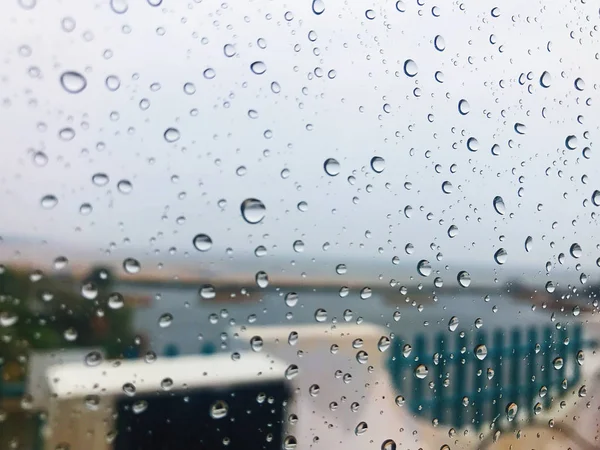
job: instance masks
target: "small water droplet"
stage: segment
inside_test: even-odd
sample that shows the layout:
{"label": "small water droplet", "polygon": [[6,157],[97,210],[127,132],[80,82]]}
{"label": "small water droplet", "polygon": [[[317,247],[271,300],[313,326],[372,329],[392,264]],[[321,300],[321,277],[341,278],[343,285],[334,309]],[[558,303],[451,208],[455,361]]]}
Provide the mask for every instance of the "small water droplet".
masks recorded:
{"label": "small water droplet", "polygon": [[582,255],[582,250],[581,246],[577,243],[573,243],[570,248],[570,253],[573,258],[580,258]]}
{"label": "small water droplet", "polygon": [[378,349],[380,352],[384,352],[389,348],[391,344],[391,340],[386,336],[383,336],[379,339],[378,344]]}
{"label": "small water droplet", "polygon": [[45,209],[51,209],[55,207],[58,203],[58,200],[56,196],[49,194],[50,195],[46,195],[40,200],[41,206]]}
{"label": "small water droplet", "polygon": [[524,135],[526,132],[526,127],[524,124],[516,122],[514,126],[514,129],[517,134]]}
{"label": "small water droplet", "polygon": [[259,336],[255,336],[251,338],[250,343],[251,348],[254,352],[258,352],[262,350],[264,344],[263,339]]}
{"label": "small water droplet", "polygon": [[525,241],[525,248],[526,252],[530,252],[532,250],[533,242],[533,238],[530,236],[528,236]]}
{"label": "small water droplet", "polygon": [[108,298],[108,304],[109,308],[114,310],[121,309],[124,305],[125,304],[123,296],[119,293],[111,293]]}
{"label": "small water droplet", "polygon": [[506,406],[506,416],[508,421],[512,421],[516,416],[518,411],[518,407],[516,403],[513,402]]}
{"label": "small water droplet", "polygon": [[216,296],[216,290],[214,286],[209,284],[205,284],[200,288],[199,293],[201,297],[202,298],[207,300],[214,299]]}
{"label": "small water droplet", "polygon": [[487,347],[483,344],[479,344],[475,349],[475,356],[480,360],[484,360],[487,356],[488,352]]}
{"label": "small water droplet", "polygon": [[583,91],[585,88],[585,83],[583,79],[581,78],[576,78],[574,82],[574,84],[575,88],[579,91]]}
{"label": "small water droplet", "polygon": [[555,290],[555,286],[553,282],[552,281],[548,281],[545,285],[545,288],[548,293],[553,293]]}
{"label": "small water droplet", "polygon": [[374,20],[376,16],[375,12],[371,9],[369,9],[365,11],[365,17],[369,20]]}
{"label": "small water droplet", "polygon": [[260,271],[256,273],[255,278],[256,284],[261,288],[266,288],[269,284],[268,274],[264,271]]}
{"label": "small water droplet", "polygon": [[117,184],[117,188],[120,193],[124,194],[128,194],[132,192],[133,188],[132,183],[128,180],[120,180]]}
{"label": "small water droplet", "polygon": [[420,364],[415,368],[414,372],[415,376],[419,379],[424,379],[428,374],[428,369],[424,364]]}
{"label": "small water droplet", "polygon": [[289,435],[285,437],[283,444],[283,449],[286,450],[295,450],[297,446],[297,441],[295,437],[291,435]]}
{"label": "small water droplet", "polygon": [[355,429],[355,434],[358,436],[363,434],[368,430],[368,426],[366,422],[363,421],[358,424]]}
{"label": "small water droplet", "polygon": [[327,313],[325,309],[321,308],[320,308],[315,311],[315,320],[318,322],[322,323],[326,321],[327,319]]}
{"label": "small water droplet", "polygon": [[467,147],[469,151],[475,152],[479,150],[479,143],[477,139],[473,137],[470,137],[467,141]]}
{"label": "small water droplet", "polygon": [[578,140],[577,142],[577,137],[573,135],[569,135],[565,140],[565,145],[569,150],[573,150],[577,148]]}
{"label": "small water droplet", "polygon": [[299,369],[297,365],[293,364],[290,364],[286,369],[284,374],[287,380],[291,380],[295,378],[298,374],[299,373]]}
{"label": "small water droplet", "polygon": [[442,52],[444,51],[446,47],[445,40],[441,35],[437,35],[434,39],[434,46],[438,51]]}
{"label": "small water droplet", "polygon": [[381,450],[396,450],[396,444],[394,440],[390,439],[386,439],[381,445]]}
{"label": "small water droplet", "polygon": [[212,68],[208,68],[204,70],[203,75],[205,79],[214,79],[216,75],[216,74],[215,70]]}
{"label": "small water droplet", "polygon": [[102,354],[98,351],[93,350],[85,355],[84,361],[85,365],[90,366],[88,367],[93,367],[97,366],[102,363],[103,359],[103,358]]}
{"label": "small water droplet", "polygon": [[286,294],[285,299],[285,304],[289,307],[294,307],[297,303],[299,298],[297,293],[294,292],[290,292]]}
{"label": "small water droplet", "polygon": [[449,320],[448,327],[449,331],[453,332],[457,329],[459,324],[459,320],[458,317],[454,316]]}
{"label": "small water droplet", "polygon": [[231,57],[235,56],[236,52],[234,45],[230,44],[225,44],[223,50],[225,56],[227,57]]}

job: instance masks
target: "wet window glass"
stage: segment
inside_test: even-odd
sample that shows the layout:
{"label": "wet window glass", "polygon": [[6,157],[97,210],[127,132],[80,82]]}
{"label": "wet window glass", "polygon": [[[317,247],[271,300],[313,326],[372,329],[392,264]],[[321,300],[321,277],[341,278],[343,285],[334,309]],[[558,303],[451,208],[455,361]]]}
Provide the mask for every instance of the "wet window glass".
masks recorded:
{"label": "wet window glass", "polygon": [[558,448],[589,449],[598,447],[600,395],[598,296],[600,277],[598,134],[599,9],[591,0],[560,2],[399,0],[394,2],[307,0],[297,2],[181,0],[5,0],[0,21],[0,141],[3,148],[0,181],[0,450],[329,449],[417,449]]}

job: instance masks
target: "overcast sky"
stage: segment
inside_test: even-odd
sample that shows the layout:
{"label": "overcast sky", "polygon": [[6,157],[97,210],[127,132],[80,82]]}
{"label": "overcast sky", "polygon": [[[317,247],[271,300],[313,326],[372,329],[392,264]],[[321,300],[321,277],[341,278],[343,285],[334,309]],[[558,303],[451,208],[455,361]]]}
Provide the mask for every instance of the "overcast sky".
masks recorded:
{"label": "overcast sky", "polygon": [[[142,0],[123,2],[64,0],[9,0],[0,19],[4,37],[0,42],[0,134],[3,150],[0,176],[4,259],[12,257],[15,247],[33,259],[40,239],[47,239],[54,247],[88,252],[98,258],[110,248],[115,259],[134,256],[143,261],[169,260],[169,248],[200,266],[231,261],[255,264],[254,248],[264,244],[272,261],[298,262],[316,272],[331,270],[333,263],[354,261],[385,266],[394,274],[393,256],[415,273],[418,260],[427,259],[443,274],[484,269],[485,280],[527,267],[539,274],[539,286],[556,276],[576,284],[582,271],[597,281],[597,208],[590,199],[599,187],[595,143],[599,122],[597,88],[593,76],[598,70],[597,7],[589,3],[503,1],[492,15],[494,3],[474,1],[457,4],[407,1],[396,8],[393,2],[325,1],[325,12],[315,15],[310,0],[286,3],[273,1],[229,2],[164,0],[157,8]],[[239,205],[248,197],[262,200],[267,213],[259,225],[244,222]],[[72,70],[85,77],[85,89],[71,94],[61,85],[61,75]],[[211,236],[214,246],[206,253],[195,251],[191,241],[198,232]],[[340,161],[339,175],[328,177],[322,166],[328,157]],[[566,254],[565,263],[546,277],[546,261],[556,264],[559,253]],[[501,247],[509,254],[504,266],[496,265],[492,256]],[[377,174],[369,164],[374,155],[385,159],[384,170]],[[500,216],[493,208],[494,197],[502,196],[506,211]],[[52,194],[59,202],[51,209],[43,208],[41,198]],[[568,254],[572,243],[580,243],[583,255],[577,260]],[[178,129],[180,139],[168,143],[163,134],[170,128]],[[117,188],[119,180],[128,180],[134,189],[126,195]],[[109,182],[100,187],[91,180],[95,174],[107,174]],[[76,135],[67,142],[59,136],[63,128],[72,128]],[[305,242],[302,254],[292,250],[296,239]],[[477,139],[477,152],[468,150],[467,139]],[[577,138],[571,151],[564,144],[571,134]],[[451,224],[459,228],[456,238],[447,236]],[[527,236],[534,238],[530,253],[524,250]],[[93,208],[87,216],[79,212],[86,202]],[[64,80],[77,91],[77,77]],[[409,242],[415,247],[411,256],[404,251]],[[298,202],[307,202],[307,211],[299,211]],[[31,238],[31,246],[13,238]]]}

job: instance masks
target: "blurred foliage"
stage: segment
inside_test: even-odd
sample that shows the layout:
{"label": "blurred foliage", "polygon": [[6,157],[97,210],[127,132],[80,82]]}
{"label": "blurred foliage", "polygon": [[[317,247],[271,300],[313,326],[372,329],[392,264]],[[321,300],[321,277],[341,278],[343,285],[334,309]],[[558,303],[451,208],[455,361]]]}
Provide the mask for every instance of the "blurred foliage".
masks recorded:
{"label": "blurred foliage", "polygon": [[132,353],[133,335],[131,328],[132,312],[126,305],[119,309],[111,309],[108,304],[108,298],[112,293],[112,277],[110,269],[99,267],[94,269],[82,280],[78,280],[69,275],[47,277],[40,271],[30,272],[3,266],[0,270],[0,362],[8,363],[25,362],[29,350],[48,350],[69,349],[81,347],[101,347],[108,357],[114,358]]}

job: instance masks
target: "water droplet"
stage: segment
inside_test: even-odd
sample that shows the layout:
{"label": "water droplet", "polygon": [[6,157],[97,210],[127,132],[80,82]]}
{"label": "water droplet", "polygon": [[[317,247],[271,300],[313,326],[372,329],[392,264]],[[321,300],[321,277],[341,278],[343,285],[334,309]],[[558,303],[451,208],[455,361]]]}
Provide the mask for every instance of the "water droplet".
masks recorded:
{"label": "water droplet", "polygon": [[449,237],[452,238],[456,237],[458,234],[458,228],[456,225],[452,225],[448,228],[448,232],[447,232]]}
{"label": "water droplet", "polygon": [[303,241],[301,240],[295,240],[293,244],[293,249],[296,253],[300,253],[304,252],[305,246]]}
{"label": "water droplet", "polygon": [[320,308],[315,311],[315,319],[316,321],[321,323],[326,321],[327,319],[327,313],[325,309],[321,308]]}
{"label": "water droplet", "polygon": [[502,198],[503,197],[497,196],[493,198],[493,206],[496,212],[501,215],[504,215],[506,211],[504,202]]}
{"label": "water droplet", "polygon": [[69,127],[67,127],[60,130],[59,131],[58,135],[61,140],[67,142],[72,140],[75,136],[76,135],[75,130]]}
{"label": "water droplet", "polygon": [[268,286],[269,282],[268,275],[265,271],[260,271],[256,273],[255,278],[256,283],[259,287],[264,289]]}
{"label": "water droplet", "polygon": [[164,313],[159,317],[158,322],[159,327],[164,328],[170,327],[173,321],[173,315],[169,313]]}
{"label": "water droplet", "polygon": [[228,405],[225,401],[221,400],[218,400],[211,405],[210,410],[210,416],[214,419],[221,419],[227,416],[228,412]]}
{"label": "water droplet", "polygon": [[114,310],[121,309],[124,305],[125,304],[123,296],[119,293],[111,293],[108,298],[108,304],[109,308]]}
{"label": "water droplet", "polygon": [[312,5],[312,9],[315,15],[321,15],[325,10],[325,4],[323,0],[313,0]]}
{"label": "water droplet", "polygon": [[40,200],[41,206],[45,209],[51,209],[55,207],[58,203],[58,200],[56,196],[48,194],[43,197],[42,196],[41,202]]}
{"label": "water droplet", "polygon": [[383,336],[379,339],[378,344],[378,349],[380,352],[384,352],[389,348],[391,344],[391,340],[386,336]]}
{"label": "water droplet", "polygon": [[495,252],[494,256],[494,260],[495,260],[497,264],[501,265],[505,263],[507,259],[507,253],[505,249],[504,248],[500,248]]}
{"label": "water droplet", "polygon": [[256,224],[261,222],[264,218],[266,214],[266,208],[264,204],[259,200],[254,198],[248,198],[242,202],[240,209],[242,216],[247,223],[252,224]]}
{"label": "water droplet", "polygon": [[382,157],[376,156],[371,159],[370,164],[373,171],[377,173],[382,173],[385,168],[385,161]]}
{"label": "water droplet", "polygon": [[188,95],[192,95],[196,92],[196,88],[194,84],[190,82],[186,82],[183,87],[183,89],[184,93]]}
{"label": "water droplet", "polygon": [[454,316],[449,320],[448,327],[449,331],[454,332],[457,328],[459,324],[459,320],[458,317]]}
{"label": "water droplet", "polygon": [[291,380],[295,378],[298,374],[299,373],[299,369],[297,365],[293,364],[292,364],[287,367],[285,371],[285,375],[286,379]]}
{"label": "water droplet", "polygon": [[372,295],[372,289],[369,287],[364,287],[360,292],[360,298],[364,300],[365,300],[371,297]]}
{"label": "water droplet", "polygon": [[97,186],[101,187],[106,185],[110,182],[108,175],[104,173],[97,173],[92,176],[92,183]]}
{"label": "water droplet", "polygon": [[231,57],[235,56],[236,52],[234,45],[230,44],[225,44],[223,50],[225,56],[227,57]]}
{"label": "water droplet", "polygon": [[294,307],[297,303],[299,298],[297,293],[293,292],[290,292],[286,294],[285,299],[285,304],[289,307]]}
{"label": "water droplet", "polygon": [[544,88],[549,88],[551,84],[552,80],[552,78],[549,72],[545,71],[544,71],[540,77],[540,81],[539,79],[540,85]]}
{"label": "water droplet", "polygon": [[470,137],[467,141],[467,147],[469,151],[475,152],[479,150],[479,143],[477,139],[473,137]]}
{"label": "water droplet", "polygon": [[336,267],[336,273],[340,275],[343,275],[347,273],[347,266],[344,264],[338,264]]}
{"label": "water droplet", "polygon": [[336,159],[332,158],[328,158],[324,163],[324,169],[327,174],[331,176],[337,176],[340,172],[340,165],[338,161]]}
{"label": "water droplet", "polygon": [[309,395],[313,396],[311,397],[315,397],[319,394],[320,390],[320,387],[316,384],[314,384],[309,387]]}
{"label": "water droplet", "polygon": [[516,403],[513,402],[506,406],[506,416],[508,421],[512,421],[515,417],[516,416],[518,411],[518,407]]}
{"label": "water droplet", "polygon": [[576,355],[576,360],[579,366],[583,365],[585,358],[584,352],[581,350],[579,350]]}
{"label": "water droplet", "polygon": [[371,9],[369,9],[365,11],[365,17],[369,20],[374,20],[376,16],[375,12]]}
{"label": "water droplet", "polygon": [[405,3],[401,0],[398,0],[396,3],[396,9],[400,12],[404,12],[406,11],[406,7]]}
{"label": "water droplet", "polygon": [[460,99],[458,103],[458,110],[461,115],[467,115],[470,111],[470,106],[467,100],[463,99]]}
{"label": "water droplet", "polygon": [[263,339],[259,336],[255,336],[251,338],[250,343],[251,348],[254,352],[258,352],[262,350],[264,344]]}
{"label": "water droplet", "polygon": [[409,77],[414,77],[416,76],[418,72],[418,68],[416,63],[411,59],[407,59],[404,63],[404,70],[405,74]]}
{"label": "water droplet", "polygon": [[103,359],[103,358],[102,354],[98,351],[94,350],[86,354],[84,361],[85,365],[90,366],[88,367],[93,367],[97,366],[102,363]]}
{"label": "water droplet", "polygon": [[394,440],[390,439],[386,439],[381,445],[381,450],[396,450],[396,444]]}
{"label": "water droplet", "polygon": [[[297,446],[297,441],[295,437],[291,435],[289,435],[285,437],[283,444],[283,449],[286,450],[295,450]],[[316,13],[319,14],[321,13]]]}
{"label": "water droplet", "polygon": [[578,396],[581,397],[586,397],[587,395],[587,389],[586,385],[582,385],[578,391]]}
{"label": "water droplet", "polygon": [[475,349],[475,356],[480,360],[484,360],[486,357],[488,353],[487,347],[483,344],[479,344]]}
{"label": "water droplet", "polygon": [[517,134],[524,135],[526,131],[526,127],[524,124],[516,122],[514,126],[514,129]]}
{"label": "water droplet", "polygon": [[420,364],[415,368],[414,372],[415,376],[419,379],[424,379],[428,374],[428,369],[424,364]]}
{"label": "water droplet", "polygon": [[212,68],[208,68],[204,70],[203,75],[205,79],[214,79],[216,75],[216,74],[215,70]]}
{"label": "water droplet", "polygon": [[446,46],[444,38],[440,35],[436,35],[434,39],[434,46],[436,49],[437,50],[441,52],[444,51]]}
{"label": "water droplet", "polygon": [[596,206],[600,206],[600,191],[598,190],[594,190],[594,191],[592,194],[591,199],[594,205]]}
{"label": "water droplet", "polygon": [[126,0],[110,0],[110,6],[113,11],[117,14],[123,14],[127,12],[128,8],[128,4]]}
{"label": "water droplet", "polygon": [[574,84],[575,88],[579,91],[583,91],[585,88],[585,83],[582,78],[576,78],[574,82]]}
{"label": "water droplet", "polygon": [[570,253],[573,258],[580,258],[582,255],[582,250],[581,246],[577,243],[573,243],[570,248]]}
{"label": "water droplet", "polygon": [[60,80],[62,87],[68,92],[72,94],[76,94],[82,92],[86,88],[87,84],[86,78],[78,72],[72,71],[68,71],[61,74]]}
{"label": "water droplet", "polygon": [[205,252],[211,249],[213,243],[211,237],[205,234],[199,234],[194,237],[193,242],[194,247],[199,251],[204,252]]}
{"label": "water droplet", "polygon": [[299,336],[298,332],[294,331],[291,331],[288,337],[288,344],[293,346],[297,344],[299,337]]}
{"label": "water droplet", "polygon": [[358,424],[355,429],[355,433],[357,436],[360,435],[364,434],[368,429],[368,427],[367,423],[363,421]]}
{"label": "water droplet", "polygon": [[553,365],[554,369],[559,370],[564,366],[564,361],[562,357],[556,357],[553,361]]}
{"label": "water droplet", "polygon": [[548,281],[545,285],[545,288],[548,293],[553,293],[555,290],[555,286],[553,282],[552,281]]}
{"label": "water droplet", "polygon": [[422,260],[418,262],[417,266],[417,270],[420,275],[424,277],[428,277],[432,272],[432,268],[430,263],[426,260]]}
{"label": "water droplet", "polygon": [[446,194],[451,194],[453,189],[452,183],[448,181],[444,181],[442,184],[442,191]]}
{"label": "water droplet", "polygon": [[81,289],[81,293],[84,298],[88,300],[93,300],[97,297],[98,293],[98,289],[96,285],[94,283],[88,282],[82,285]]}
{"label": "water droplet", "polygon": [[261,75],[265,73],[267,69],[265,63],[261,61],[256,61],[251,64],[250,68],[253,73],[257,75]]}
{"label": "water droplet", "polygon": [[526,252],[530,252],[532,249],[533,242],[533,238],[530,236],[528,236],[525,241],[525,248]]}
{"label": "water droplet", "polygon": [[214,299],[216,296],[216,290],[214,286],[209,284],[204,284],[200,289],[199,293],[201,297],[202,298],[207,300]]}
{"label": "water droplet", "polygon": [[569,150],[573,150],[577,148],[578,140],[577,142],[577,137],[573,135],[569,135],[565,140],[565,145]]}
{"label": "water droplet", "polygon": [[120,193],[125,194],[129,194],[133,189],[132,183],[128,180],[120,180],[117,185],[117,188]]}
{"label": "water droplet", "polygon": [[53,266],[55,270],[61,270],[67,267],[67,266],[69,262],[67,258],[63,256],[58,256],[54,261]]}
{"label": "water droplet", "polygon": [[167,128],[163,134],[164,138],[167,142],[172,143],[178,141],[180,138],[180,133],[178,129],[174,128]]}
{"label": "water droplet", "polygon": [[126,258],[123,262],[123,268],[126,273],[130,274],[134,274],[138,273],[141,269],[141,265],[138,260],[137,260],[133,258]]}
{"label": "water droplet", "polygon": [[471,283],[471,279],[470,274],[466,271],[460,271],[457,276],[457,280],[460,286],[464,288],[468,288]]}

